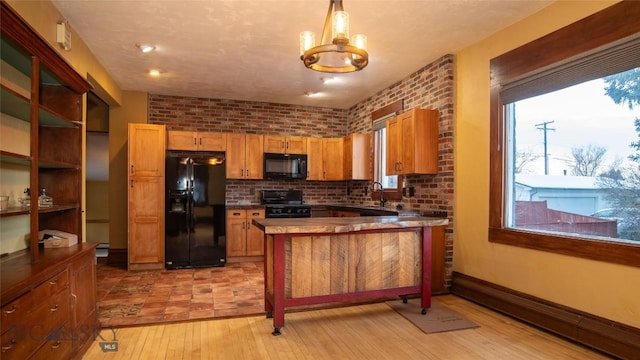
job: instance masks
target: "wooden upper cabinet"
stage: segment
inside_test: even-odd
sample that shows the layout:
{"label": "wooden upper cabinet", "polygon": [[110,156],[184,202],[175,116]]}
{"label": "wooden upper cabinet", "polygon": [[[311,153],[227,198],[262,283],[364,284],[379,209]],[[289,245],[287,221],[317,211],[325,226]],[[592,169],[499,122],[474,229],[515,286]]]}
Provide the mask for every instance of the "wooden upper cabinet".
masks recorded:
{"label": "wooden upper cabinet", "polygon": [[345,180],[370,180],[372,175],[371,172],[371,161],[372,157],[371,142],[371,134],[357,134],[353,133],[344,138],[344,176]]}
{"label": "wooden upper cabinet", "polygon": [[226,133],[212,132],[184,131],[171,130],[167,132],[167,150],[181,150],[204,151],[226,151]]}
{"label": "wooden upper cabinet", "polygon": [[325,181],[344,180],[343,138],[307,138],[307,148],[308,152],[307,157],[307,180],[320,180]]}
{"label": "wooden upper cabinet", "polygon": [[421,109],[413,109],[387,121],[386,125],[387,133],[387,139],[386,143],[387,155],[386,169],[388,175],[415,174],[436,174],[438,170],[438,114],[437,110]]}
{"label": "wooden upper cabinet", "polygon": [[135,176],[164,176],[165,140],[165,126],[161,125],[141,124],[133,123],[129,125],[129,174]]}
{"label": "wooden upper cabinet", "polygon": [[264,137],[264,153],[274,153],[297,154],[307,154],[307,142],[306,138],[302,137],[276,136],[269,135]]}
{"label": "wooden upper cabinet", "polygon": [[262,135],[227,134],[226,149],[226,177],[230,179],[263,179],[263,153],[264,143]]}
{"label": "wooden upper cabinet", "polygon": [[322,138],[307,138],[307,148],[308,152],[307,159],[307,180],[323,180],[323,158],[322,153],[323,145]]}
{"label": "wooden upper cabinet", "polygon": [[344,159],[343,142],[343,138],[324,138],[322,141],[322,146],[323,170],[324,174],[323,179],[328,181],[337,180],[344,180],[344,174],[343,163]]}

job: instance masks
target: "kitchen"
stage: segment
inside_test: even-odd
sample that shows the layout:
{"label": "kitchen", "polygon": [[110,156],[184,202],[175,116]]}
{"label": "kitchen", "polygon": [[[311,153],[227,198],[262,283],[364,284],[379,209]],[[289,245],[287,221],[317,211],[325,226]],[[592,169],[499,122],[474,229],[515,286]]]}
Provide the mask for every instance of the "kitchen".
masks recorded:
{"label": "kitchen", "polygon": [[[453,268],[453,252],[459,254],[455,269],[477,275],[490,273],[489,280],[502,280],[511,285],[528,283],[519,279],[531,279],[531,273],[514,271],[504,267],[505,262],[522,255],[493,244],[484,245],[486,238],[486,176],[488,164],[477,154],[489,151],[477,131],[485,135],[489,129],[484,116],[488,103],[467,99],[478,97],[477,86],[484,86],[488,77],[474,61],[485,64],[488,59],[476,60],[465,51],[459,59],[449,54],[412,73],[397,84],[384,89],[380,95],[366,100],[351,111],[246,102],[148,94],[134,91],[127,91],[115,95],[122,107],[112,110],[113,127],[113,154],[111,176],[119,181],[113,184],[111,204],[113,225],[111,249],[115,257],[126,255],[127,242],[126,193],[127,166],[123,155],[126,151],[126,122],[164,124],[173,129],[181,130],[177,120],[191,122],[190,130],[232,132],[267,135],[342,137],[351,133],[363,133],[371,131],[371,114],[393,100],[398,92],[405,101],[404,110],[418,107],[438,109],[440,113],[440,170],[437,176],[407,176],[407,185],[415,189],[414,196],[402,198],[403,208],[421,211],[437,209],[447,211],[451,222],[446,234],[447,254],[447,275]],[[306,203],[344,203],[346,197],[350,202],[376,207],[378,202],[365,193],[365,183],[361,181],[307,181],[294,188],[303,190]],[[231,180],[227,181],[228,205],[259,205],[261,190],[285,190],[293,187],[289,182],[262,180]],[[583,264],[581,260],[558,259],[552,256],[545,256],[541,261],[567,268],[577,266],[595,279],[602,273],[613,274],[619,289],[624,288],[624,278],[636,274],[605,264]],[[426,78],[439,80],[452,91],[436,98],[427,92],[414,99],[407,89],[424,83]],[[216,119],[213,126],[201,117],[188,114],[189,110],[200,106],[216,115],[210,117]],[[609,280],[596,282],[616,298],[629,297],[612,287]],[[603,308],[592,311],[622,321],[626,321],[617,312]],[[566,295],[569,304],[589,308],[570,295]],[[454,101],[453,86],[468,97]],[[581,289],[589,293],[595,292],[572,282],[570,289]],[[244,121],[246,115],[260,120],[254,123]],[[526,289],[537,289],[535,284],[520,285]],[[457,152],[456,166],[454,170],[454,143]],[[399,202],[389,202],[386,207],[394,207]],[[454,120],[453,109],[457,111],[458,120]],[[543,273],[538,277],[553,278]],[[544,290],[532,292],[544,295]],[[558,4],[558,14],[563,11]],[[587,14],[597,9],[583,11]],[[523,40],[511,40],[517,44]],[[272,114],[264,118],[264,112]],[[519,267],[510,262],[508,266]]]}

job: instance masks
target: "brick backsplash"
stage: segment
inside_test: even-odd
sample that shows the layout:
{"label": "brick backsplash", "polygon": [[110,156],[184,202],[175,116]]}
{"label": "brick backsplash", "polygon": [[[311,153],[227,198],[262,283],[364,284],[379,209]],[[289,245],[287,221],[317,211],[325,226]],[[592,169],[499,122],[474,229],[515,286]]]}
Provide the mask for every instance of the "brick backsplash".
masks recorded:
{"label": "brick backsplash", "polygon": [[[451,280],[453,245],[454,156],[453,151],[454,121],[454,81],[455,67],[453,55],[446,55],[411,74],[405,78],[348,109],[338,109],[234,100],[195,98],[149,94],[149,123],[164,124],[171,130],[189,130],[312,137],[340,137],[352,133],[371,132],[371,113],[376,110],[399,100],[403,101],[405,111],[416,107],[439,110],[439,173],[435,175],[406,175],[407,187],[415,188],[415,196],[405,197],[399,202],[388,202],[386,208],[393,208],[400,204],[403,209],[420,212],[435,211],[446,211],[450,222],[446,230],[445,240],[446,256],[445,263],[448,286]],[[264,189],[298,189],[303,191],[305,203],[324,204],[340,203],[378,206],[377,202],[370,199],[370,192],[363,189],[369,185],[366,181],[324,182],[313,181],[227,180],[226,189],[228,205],[245,204],[259,204],[259,192]]]}

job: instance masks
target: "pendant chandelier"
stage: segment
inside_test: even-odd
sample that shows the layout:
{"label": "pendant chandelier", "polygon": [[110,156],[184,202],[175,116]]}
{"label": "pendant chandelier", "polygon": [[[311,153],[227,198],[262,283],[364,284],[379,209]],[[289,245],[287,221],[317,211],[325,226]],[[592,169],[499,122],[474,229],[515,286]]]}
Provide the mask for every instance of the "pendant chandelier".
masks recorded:
{"label": "pendant chandelier", "polygon": [[[342,0],[331,0],[325,21],[320,45],[315,46],[315,34],[311,31],[303,31],[300,35],[300,45],[301,59],[307,68],[320,72],[335,73],[344,73],[358,71],[364,68],[368,63],[368,54],[366,51],[367,39],[365,35],[358,34],[349,39],[349,14],[343,10]],[[332,37],[332,42],[326,42],[330,30]]]}

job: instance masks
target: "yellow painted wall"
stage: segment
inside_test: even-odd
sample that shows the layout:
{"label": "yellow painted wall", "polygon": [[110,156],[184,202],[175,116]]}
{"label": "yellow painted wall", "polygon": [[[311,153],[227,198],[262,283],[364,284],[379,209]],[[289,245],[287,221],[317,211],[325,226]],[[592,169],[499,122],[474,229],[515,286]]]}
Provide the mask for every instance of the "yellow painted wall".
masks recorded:
{"label": "yellow painted wall", "polygon": [[109,191],[110,249],[127,249],[127,238],[128,221],[127,212],[128,207],[127,192],[127,153],[128,123],[147,123],[147,93],[143,92],[123,91],[122,96],[122,107],[111,109],[110,114],[109,137]]}
{"label": "yellow painted wall", "polygon": [[617,1],[559,1],[536,14],[497,33],[492,36],[461,51],[456,56],[455,163],[455,212],[454,271],[462,273],[560,304],[640,328],[640,289],[637,285],[640,274],[640,268],[617,265],[542,252],[488,242],[489,194],[489,63],[490,59],[614,4]]}

